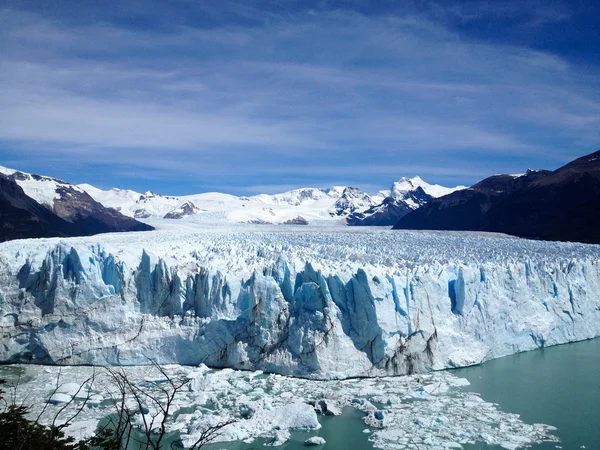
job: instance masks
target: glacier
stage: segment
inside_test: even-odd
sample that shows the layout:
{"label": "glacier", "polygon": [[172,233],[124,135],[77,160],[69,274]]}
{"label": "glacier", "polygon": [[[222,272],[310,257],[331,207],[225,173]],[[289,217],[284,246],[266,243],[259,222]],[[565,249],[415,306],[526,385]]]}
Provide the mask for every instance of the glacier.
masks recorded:
{"label": "glacier", "polygon": [[378,228],[329,228],[282,226],[241,226],[215,227],[156,221],[157,231],[141,233],[116,233],[90,237],[18,240],[0,244],[0,361],[13,363],[143,365],[151,359],[161,364],[178,364],[261,371],[321,380],[408,374],[470,365],[522,351],[600,336],[600,248],[594,245],[533,241],[485,233],[391,231]]}

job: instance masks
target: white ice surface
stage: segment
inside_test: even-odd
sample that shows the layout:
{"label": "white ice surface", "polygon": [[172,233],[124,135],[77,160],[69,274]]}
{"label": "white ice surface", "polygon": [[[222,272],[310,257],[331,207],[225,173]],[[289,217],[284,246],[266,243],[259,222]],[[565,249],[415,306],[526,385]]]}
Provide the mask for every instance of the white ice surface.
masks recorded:
{"label": "white ice surface", "polygon": [[150,356],[161,363],[206,364],[217,367],[267,371],[320,379],[402,374],[470,365],[516,352],[600,336],[600,279],[599,246],[522,240],[496,235],[436,232],[409,232],[367,228],[322,229],[309,227],[265,226],[198,227],[174,221],[159,221],[155,232],[102,235],[82,238],[22,240],[0,244],[0,330],[2,334],[1,360],[32,360],[68,364],[146,364]]}

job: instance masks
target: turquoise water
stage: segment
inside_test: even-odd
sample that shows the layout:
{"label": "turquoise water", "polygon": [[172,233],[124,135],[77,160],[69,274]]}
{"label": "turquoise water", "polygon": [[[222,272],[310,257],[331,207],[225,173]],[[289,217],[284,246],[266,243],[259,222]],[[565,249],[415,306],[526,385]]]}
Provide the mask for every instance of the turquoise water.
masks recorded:
{"label": "turquoise water", "polygon": [[[472,384],[464,389],[480,393],[484,400],[497,403],[502,411],[520,414],[525,423],[544,423],[558,427],[554,434],[562,440],[559,444],[549,443],[532,445],[533,450],[555,450],[557,445],[566,450],[587,449],[600,450],[600,338],[593,340],[541,349],[497,359],[478,366],[453,370],[454,375],[468,379]],[[292,432],[290,441],[278,448],[284,450],[299,450],[305,448],[304,441],[313,436],[320,436],[326,440],[326,444],[317,448],[325,450],[353,450],[374,449],[368,441],[369,434],[362,433],[367,428],[362,419],[363,413],[347,406],[340,417],[318,416],[323,428],[316,431]],[[221,443],[202,447],[207,450],[241,450],[266,448],[264,439],[258,439],[251,443]],[[11,378],[24,375],[24,369],[18,366],[1,366],[0,373]],[[463,448],[487,450],[500,448],[477,443]],[[177,440],[177,435],[169,436],[169,443]]]}
{"label": "turquoise water", "polygon": [[[499,404],[503,411],[520,414],[525,423],[544,423],[558,427],[554,434],[560,438],[560,443],[543,443],[530,446],[534,450],[556,450],[557,446],[565,450],[587,449],[600,450],[600,338],[592,340],[547,348],[505,357],[476,366],[453,370],[456,376],[467,378],[471,384],[467,389],[481,394],[482,399]],[[374,448],[368,441],[368,434],[361,433],[366,427],[361,419],[362,413],[351,408],[345,408],[343,417],[320,417],[323,427],[317,432],[294,432],[290,441],[280,448],[286,450],[298,450],[305,448],[302,442],[309,437],[319,435],[327,441],[326,446],[318,447],[327,450],[360,450]],[[251,444],[238,443],[209,445],[205,449],[212,450],[224,449],[231,450],[263,449],[264,440],[257,440]],[[495,450],[501,448],[480,443],[463,447],[471,450]]]}
{"label": "turquoise water", "polygon": [[[502,410],[519,414],[525,423],[545,423],[559,428],[553,433],[562,440],[558,445],[565,449],[578,449],[584,446],[588,449],[600,450],[600,338],[592,340],[552,347],[514,355],[487,362],[481,365],[460,369],[453,371],[457,376],[467,378],[471,383],[470,390],[480,393],[483,399],[499,404]],[[551,443],[532,445],[533,450],[556,449],[557,444]],[[491,449],[489,445],[464,446],[470,449]]]}
{"label": "turquoise water", "polygon": [[201,448],[204,450],[217,450],[221,449],[232,450],[265,449],[269,448],[285,450],[297,450],[309,448],[304,445],[304,441],[309,438],[315,436],[319,436],[325,439],[326,444],[318,447],[311,447],[321,450],[351,450],[374,449],[368,439],[369,435],[362,432],[367,427],[362,420],[365,414],[351,407],[344,407],[342,416],[319,416],[319,422],[323,425],[321,429],[314,431],[299,431],[291,433],[291,439],[283,445],[278,447],[266,447],[263,445],[271,440],[257,439],[252,444],[238,443],[222,443],[207,445]]}

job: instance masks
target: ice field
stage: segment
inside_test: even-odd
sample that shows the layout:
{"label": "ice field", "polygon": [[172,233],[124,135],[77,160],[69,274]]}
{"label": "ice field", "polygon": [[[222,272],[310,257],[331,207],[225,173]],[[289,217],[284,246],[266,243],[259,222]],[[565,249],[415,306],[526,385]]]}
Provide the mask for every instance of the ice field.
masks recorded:
{"label": "ice field", "polygon": [[433,232],[403,232],[378,229],[242,226],[196,228],[193,224],[165,224],[157,232],[110,234],[81,238],[14,241],[0,244],[0,303],[2,342],[0,357],[3,361],[66,364],[140,365],[152,358],[158,362],[264,371],[316,379],[336,379],[403,374],[470,365],[512,353],[600,336],[600,270],[598,246],[522,240],[498,235]]}

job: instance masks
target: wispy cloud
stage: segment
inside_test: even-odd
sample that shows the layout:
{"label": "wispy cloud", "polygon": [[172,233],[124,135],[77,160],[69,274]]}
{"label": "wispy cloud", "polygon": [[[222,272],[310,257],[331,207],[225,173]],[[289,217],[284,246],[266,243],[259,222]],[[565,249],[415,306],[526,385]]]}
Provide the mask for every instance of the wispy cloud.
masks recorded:
{"label": "wispy cloud", "polygon": [[[366,184],[380,183],[385,188],[397,169],[396,179],[411,167],[433,176],[433,181],[471,182],[501,166],[518,168],[533,161],[554,161],[548,147],[557,149],[561,161],[597,145],[600,121],[597,102],[589,101],[599,90],[598,75],[574,66],[558,56],[521,47],[495,44],[462,38],[434,14],[415,11],[371,16],[347,9],[283,12],[273,7],[266,13],[246,5],[235,13],[238,20],[229,24],[226,19],[239,3],[226,2],[207,11],[209,24],[194,25],[185,21],[133,28],[117,20],[82,24],[37,13],[5,9],[0,15],[0,28],[4,29],[0,49],[5,56],[0,62],[0,139],[6,149],[1,156],[17,148],[23,161],[61,155],[67,163],[129,166],[118,172],[122,178],[150,177],[159,168],[171,179],[202,173],[204,186],[214,185],[219,176],[237,177],[236,186],[300,184],[309,178],[322,185],[339,179],[340,167]],[[470,21],[470,14],[512,15],[514,10],[490,10],[478,3],[479,9],[444,10]],[[464,169],[478,159],[475,170]],[[558,150],[571,147],[573,155]],[[552,20],[562,20],[558,11]]]}

